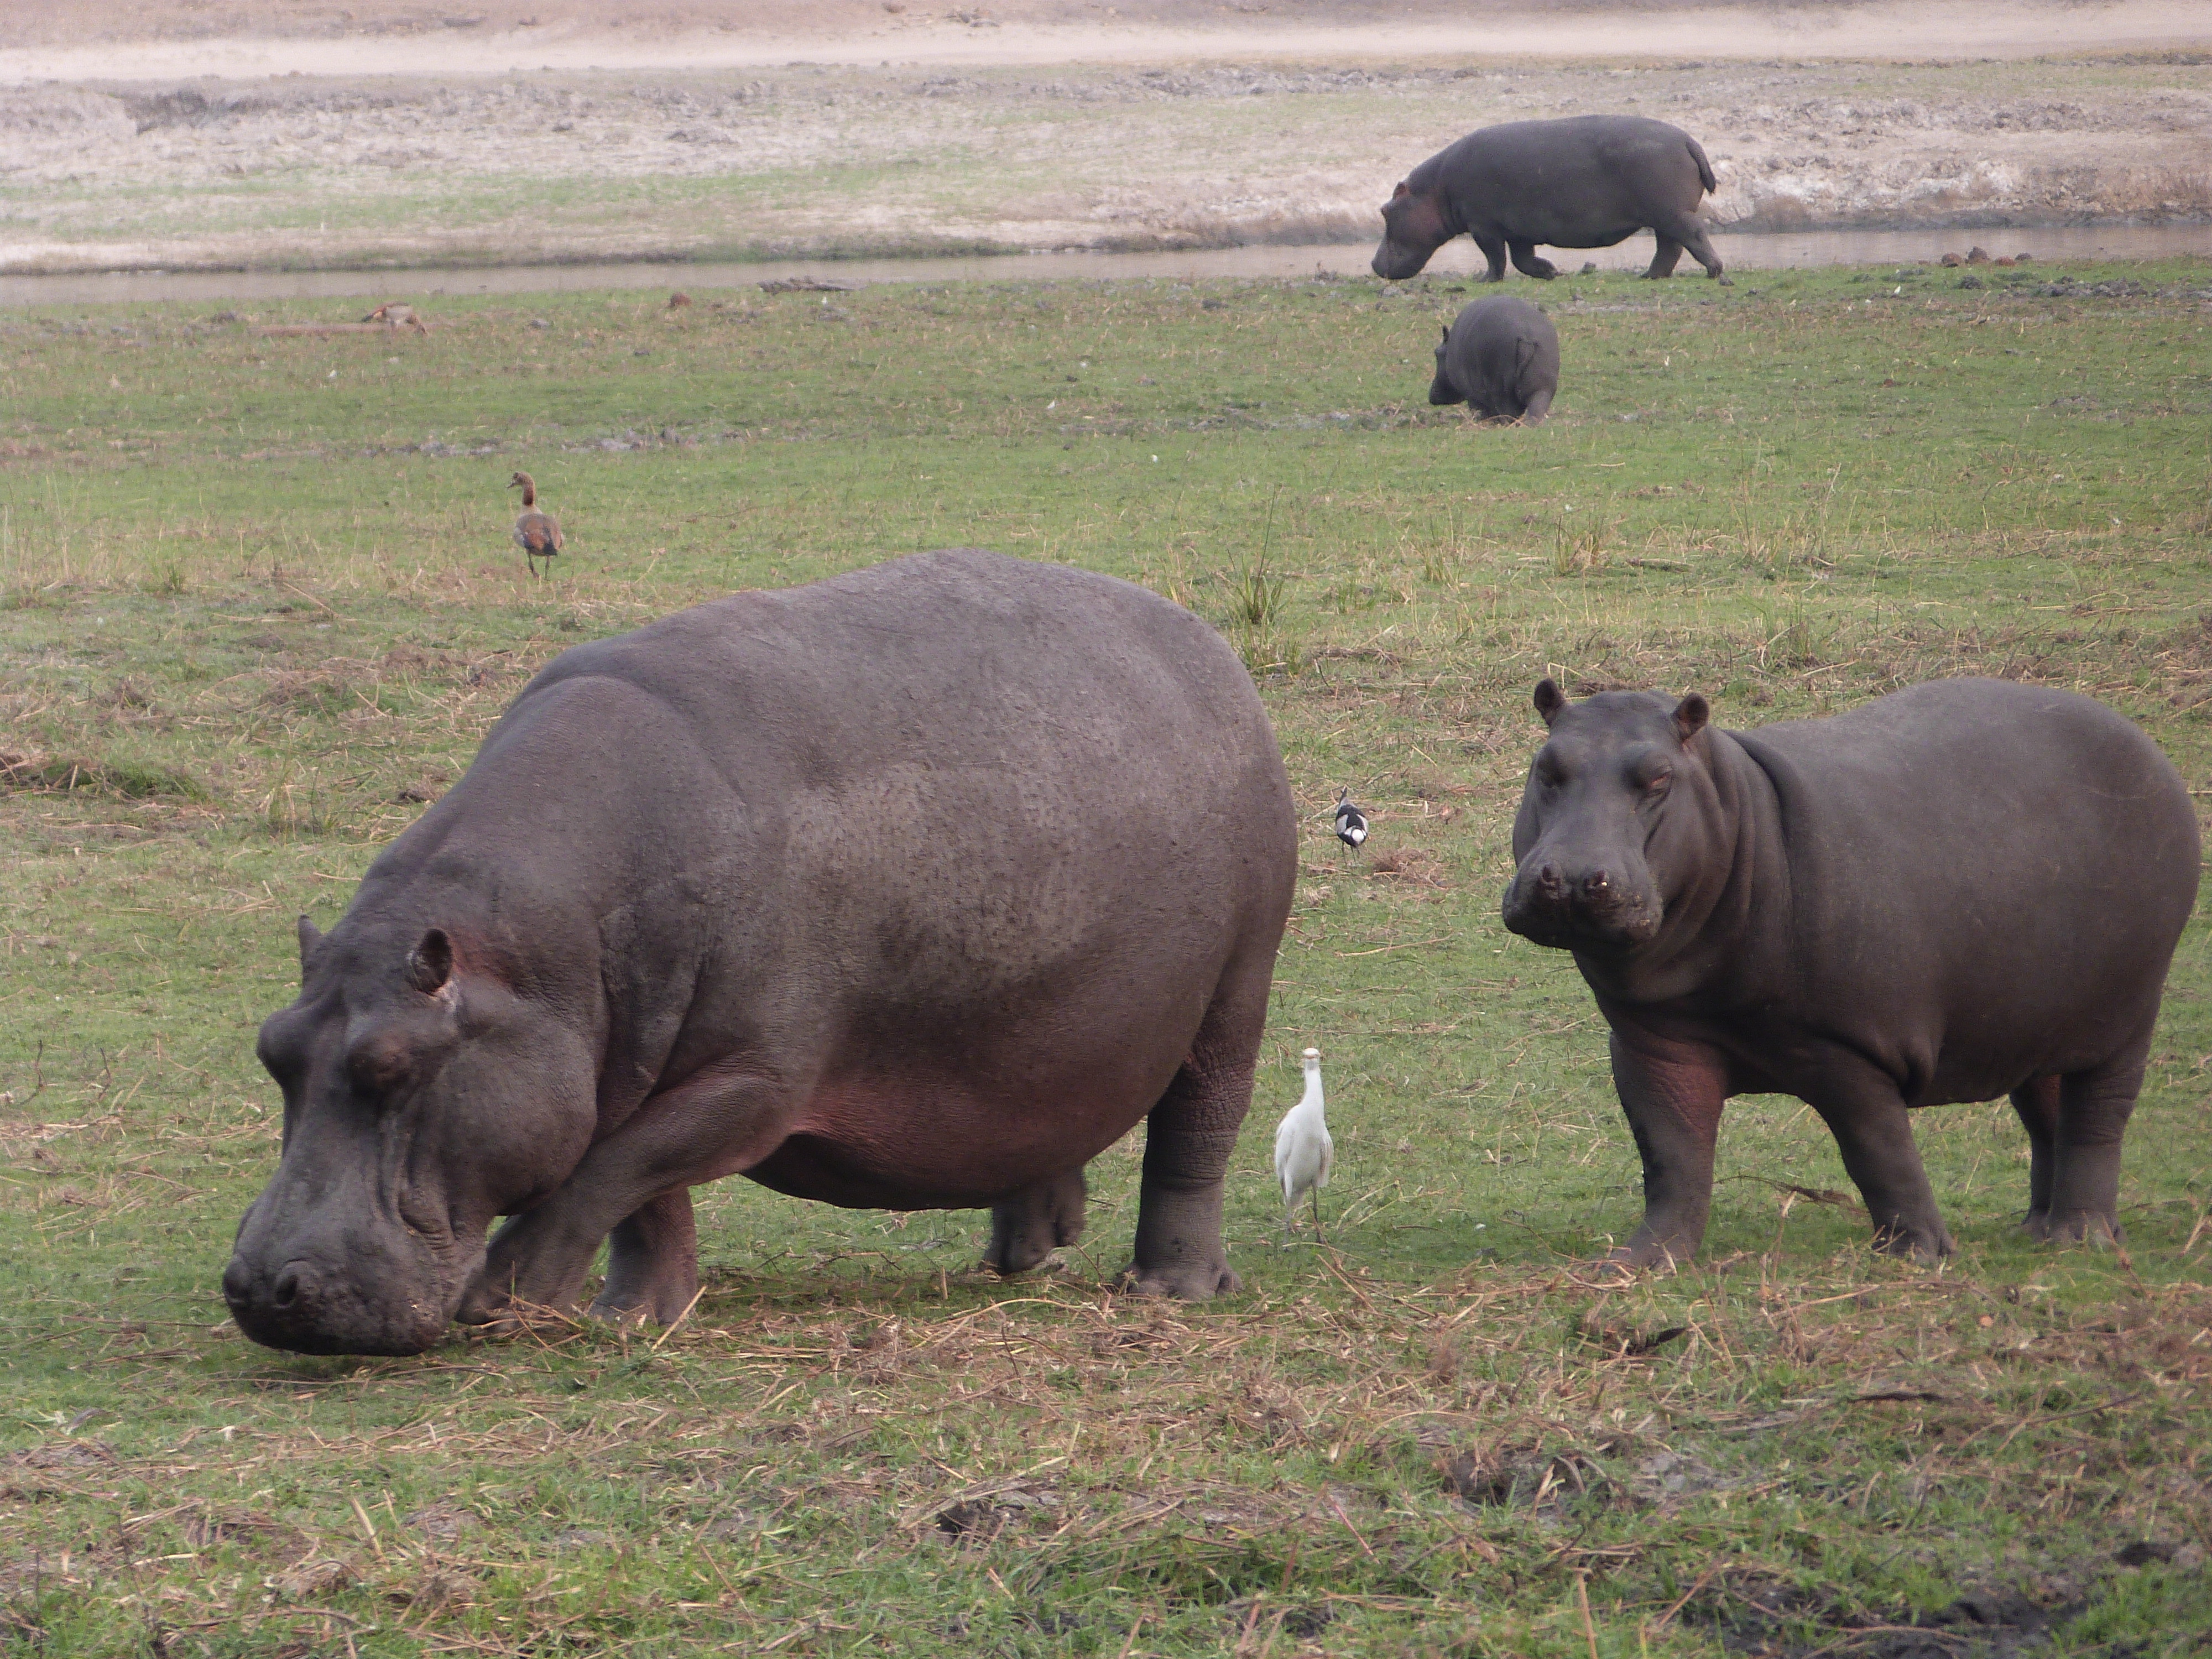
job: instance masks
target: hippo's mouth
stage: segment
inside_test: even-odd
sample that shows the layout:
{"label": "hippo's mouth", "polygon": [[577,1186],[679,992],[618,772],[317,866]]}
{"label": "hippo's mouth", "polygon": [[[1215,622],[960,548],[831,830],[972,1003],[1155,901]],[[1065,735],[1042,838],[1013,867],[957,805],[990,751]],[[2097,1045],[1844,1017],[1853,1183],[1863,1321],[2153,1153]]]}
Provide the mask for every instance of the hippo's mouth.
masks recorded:
{"label": "hippo's mouth", "polygon": [[1535,883],[1516,880],[1508,890],[1503,908],[1503,919],[1509,930],[1542,945],[1554,948],[1598,947],[1624,948],[1645,943],[1657,933],[1663,915],[1661,904],[1641,895],[1625,895],[1607,900],[1548,896]]}

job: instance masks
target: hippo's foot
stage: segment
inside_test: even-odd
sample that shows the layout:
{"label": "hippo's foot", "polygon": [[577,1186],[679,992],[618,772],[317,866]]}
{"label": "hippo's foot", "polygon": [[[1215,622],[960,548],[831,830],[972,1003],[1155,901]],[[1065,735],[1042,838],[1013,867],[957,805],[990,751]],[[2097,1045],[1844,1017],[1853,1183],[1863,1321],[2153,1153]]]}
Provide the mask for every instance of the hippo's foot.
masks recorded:
{"label": "hippo's foot", "polygon": [[1882,1254],[1906,1258],[1931,1266],[1956,1255],[1956,1246],[1942,1223],[1914,1224],[1898,1220],[1877,1230],[1874,1241],[1875,1249]]}
{"label": "hippo's foot", "polygon": [[1116,1288],[1127,1296],[1163,1297],[1188,1301],[1201,1301],[1241,1290],[1241,1280],[1224,1261],[1210,1262],[1179,1263],[1148,1268],[1133,1263],[1118,1277]]}
{"label": "hippo's foot", "polygon": [[1723,272],[1710,273],[1720,287],[1735,287],[1734,279]]}
{"label": "hippo's foot", "polygon": [[684,1316],[699,1294],[696,1224],[688,1188],[676,1188],[658,1195],[623,1220],[610,1232],[606,1279],[589,1310],[592,1316],[619,1323],[637,1323],[649,1320],[666,1327]]}
{"label": "hippo's foot", "polygon": [[1084,1231],[1087,1193],[1085,1171],[1079,1168],[1016,1193],[993,1206],[993,1236],[983,1261],[1001,1275],[1011,1276],[1034,1269],[1045,1261],[1054,1249],[1076,1243]]}
{"label": "hippo's foot", "polygon": [[2032,1236],[2042,1241],[2063,1244],[2085,1243],[2095,1246],[2120,1243],[2124,1235],[2116,1218],[2102,1212],[2075,1208],[2045,1213],[2039,1218],[2033,1212],[2026,1225]]}
{"label": "hippo's foot", "polygon": [[1613,1249],[1591,1265],[1624,1274],[1641,1271],[1672,1272],[1688,1265],[1695,1257],[1696,1245],[1680,1240],[1656,1240],[1639,1241],[1632,1239],[1627,1243]]}

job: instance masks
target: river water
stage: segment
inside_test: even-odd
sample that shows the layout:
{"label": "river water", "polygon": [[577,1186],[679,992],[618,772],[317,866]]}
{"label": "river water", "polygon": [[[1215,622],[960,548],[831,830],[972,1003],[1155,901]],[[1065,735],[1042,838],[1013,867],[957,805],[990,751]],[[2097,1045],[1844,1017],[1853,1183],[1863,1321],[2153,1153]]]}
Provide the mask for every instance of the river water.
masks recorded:
{"label": "river water", "polygon": [[[0,306],[161,301],[236,302],[304,298],[380,299],[678,288],[699,292],[756,287],[763,282],[815,278],[846,283],[1296,277],[1316,275],[1366,276],[1373,244],[1363,243],[1130,253],[1073,252],[919,258],[711,264],[635,263],[370,270],[132,272],[0,276]],[[1831,265],[1894,265],[1935,259],[1980,245],[1994,258],[2028,252],[2040,263],[2212,254],[2212,225],[2175,225],[1781,233],[1714,236],[1723,259],[1730,270],[1759,270]],[[1570,272],[1590,260],[1604,271],[1640,270],[1650,259],[1651,239],[1644,234],[1608,250],[1552,252],[1555,261]],[[1464,276],[1485,268],[1479,250],[1461,237],[1431,260],[1431,274]],[[1685,255],[1676,274],[1701,276],[1695,262]]]}

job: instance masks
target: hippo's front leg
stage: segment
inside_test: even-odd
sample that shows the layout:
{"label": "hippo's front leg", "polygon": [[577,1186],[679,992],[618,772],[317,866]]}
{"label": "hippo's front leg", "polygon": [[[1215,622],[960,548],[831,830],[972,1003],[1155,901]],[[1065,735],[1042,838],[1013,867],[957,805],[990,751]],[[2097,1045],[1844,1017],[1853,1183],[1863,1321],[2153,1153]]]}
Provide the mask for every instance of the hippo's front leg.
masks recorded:
{"label": "hippo's front leg", "polygon": [[1833,1133],[1847,1171],[1862,1194],[1874,1224],[1875,1246],[1880,1251],[1933,1261],[1954,1255],[1956,1249],[1943,1223],[1914,1139],[1908,1110],[1893,1080],[1855,1056],[1837,1060],[1818,1097],[1808,1100]]}
{"label": "hippo's front leg", "polygon": [[605,1285],[591,1306],[592,1315],[613,1321],[647,1318],[665,1326],[673,1322],[692,1304],[699,1291],[696,1225],[689,1188],[678,1187],[660,1194],[620,1222],[609,1234],[609,1261]]}
{"label": "hippo's front leg", "polygon": [[2056,1166],[2057,1127],[2059,1120],[2061,1081],[2057,1076],[2034,1077],[2010,1093],[2010,1099],[2029,1137],[2031,1150],[2030,1206],[2021,1224],[2030,1236],[2039,1240],[2049,1237],[2051,1194]]}
{"label": "hippo's front leg", "polygon": [[1664,1266],[1690,1261],[1701,1245],[1709,1217],[1717,1128],[1728,1091],[1728,1068],[1723,1054],[1705,1046],[1636,1030],[1628,1036],[1616,1027],[1610,1037],[1612,1067],[1618,1093],[1635,1138],[1643,1164],[1646,1212],[1628,1243],[1612,1250],[1607,1260],[1625,1267]]}
{"label": "hippo's front leg", "polygon": [[1507,258],[1507,246],[1504,240],[1471,230],[1469,234],[1487,262],[1487,270],[1476,277],[1476,282],[1498,283],[1504,280]]}
{"label": "hippo's front leg", "polygon": [[[490,1323],[510,1305],[544,1307],[565,1312],[575,1307],[599,1243],[615,1235],[608,1286],[594,1307],[627,1315],[650,1306],[656,1319],[674,1318],[696,1289],[696,1235],[691,1230],[689,1188],[754,1166],[785,1136],[782,1089],[759,1077],[708,1073],[650,1097],[623,1127],[592,1146],[566,1182],[544,1201],[507,1221],[489,1243],[484,1261],[457,1316],[465,1323]],[[664,1313],[680,1285],[683,1298]]]}
{"label": "hippo's front leg", "polygon": [[1084,1170],[1080,1167],[1013,1194],[993,1206],[993,1237],[985,1259],[986,1264],[1003,1275],[1019,1274],[1040,1265],[1056,1248],[1078,1243],[1085,1228],[1088,1190]]}

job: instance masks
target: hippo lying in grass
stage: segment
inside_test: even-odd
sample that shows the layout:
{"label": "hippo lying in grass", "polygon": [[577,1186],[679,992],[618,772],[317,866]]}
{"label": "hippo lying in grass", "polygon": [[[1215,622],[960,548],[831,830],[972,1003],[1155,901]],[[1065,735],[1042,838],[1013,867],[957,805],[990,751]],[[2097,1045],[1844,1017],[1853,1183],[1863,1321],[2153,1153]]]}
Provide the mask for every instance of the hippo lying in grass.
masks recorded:
{"label": "hippo lying in grass", "polygon": [[1606,692],[1574,705],[1547,679],[1534,692],[1550,734],[1533,763],[1512,836],[1518,868],[1503,901],[1506,926],[1537,943],[1571,949],[1610,1027],[1613,1076],[1644,1162],[1646,1215],[1613,1261],[1638,1267],[1693,1256],[1707,1226],[1717,1125],[1726,1098],[1743,1092],[1791,1094],[1810,1103],[1830,1127],[1885,1250],[1939,1258],[1953,1250],[1913,1140],[1910,1109],[2009,1095],[2032,1142],[2028,1231],[2045,1239],[2117,1238],[2121,1139],[2140,1085],[2168,964],[2197,891],[2200,837],[2186,787],[2155,744],[2123,716],[2080,695],[2008,683],[1957,678],[1917,686],[1839,715],[1735,732],[1711,728],[1704,697]]}
{"label": "hippo lying in grass", "polygon": [[1268,720],[1236,652],[1199,618],[1137,586],[1085,572],[963,550],[921,555],[790,591],[735,595],[560,655],[520,692],[461,781],[380,855],[327,936],[301,921],[301,993],[263,1025],[258,1051],[285,1096],[283,1160],[243,1222],[222,1289],[242,1331],[260,1343],[306,1352],[415,1353],[437,1342],[451,1322],[492,1322],[516,1304],[574,1308],[602,1240],[611,1247],[596,1314],[675,1320],[699,1288],[690,1188],[738,1172],[781,1192],[854,1207],[992,1206],[991,1263],[1008,1273],[1032,1267],[1083,1229],[1086,1161],[1148,1121],[1131,1289],[1196,1299],[1235,1287],[1220,1235],[1224,1171],[1244,1113],[1296,871],[1294,806]]}
{"label": "hippo lying in grass", "polygon": [[1679,128],[1644,117],[1592,115],[1552,120],[1515,122],[1478,130],[1425,161],[1401,182],[1382,210],[1387,228],[1370,265],[1377,276],[1394,282],[1418,275],[1437,248],[1463,232],[1473,239],[1489,261],[1484,281],[1502,281],[1509,250],[1515,267],[1531,277],[1551,278],[1557,269],[1534,252],[1537,244],[1577,249],[1613,246],[1644,228],[1653,230],[1657,244],[1646,277],[1668,277],[1686,247],[1715,280],[1728,281],[1697,211],[1702,195],[1716,189],[1716,176],[1700,145]]}
{"label": "hippo lying in grass", "polygon": [[1561,360],[1556,329],[1538,308],[1513,296],[1494,295],[1469,304],[1444,331],[1436,352],[1436,372],[1428,396],[1434,406],[1465,403],[1480,416],[1533,426],[1544,421],[1556,393]]}

